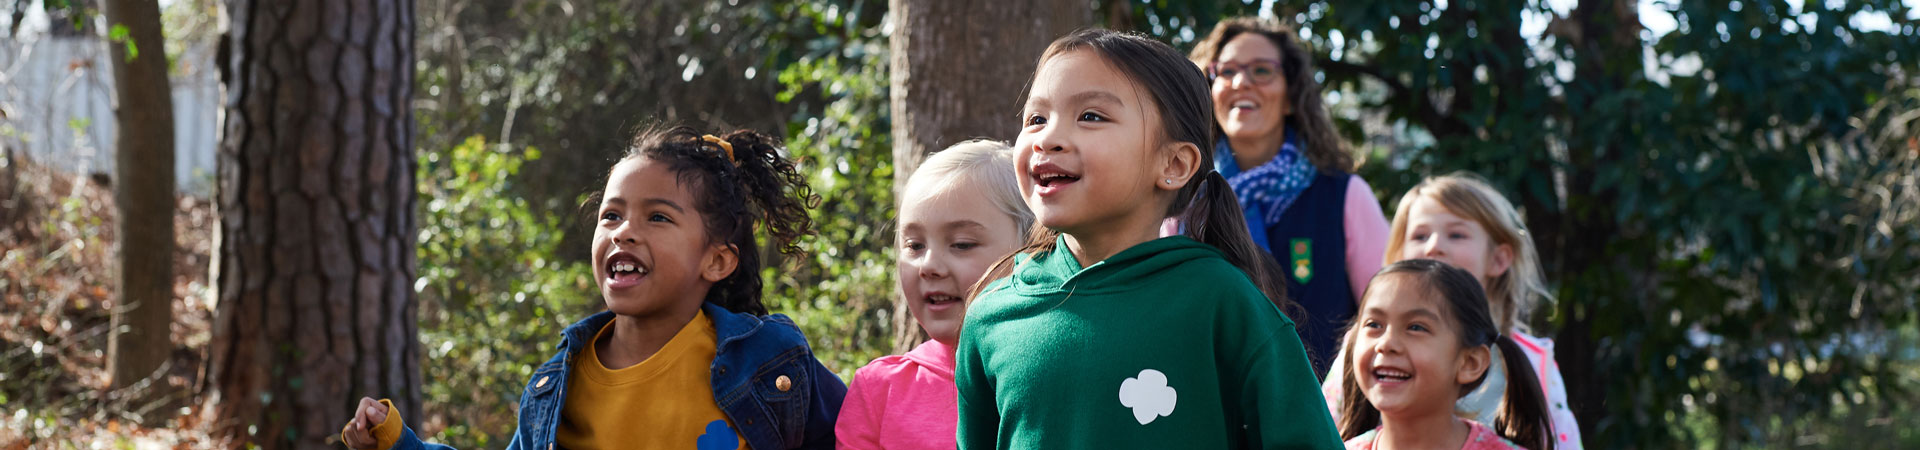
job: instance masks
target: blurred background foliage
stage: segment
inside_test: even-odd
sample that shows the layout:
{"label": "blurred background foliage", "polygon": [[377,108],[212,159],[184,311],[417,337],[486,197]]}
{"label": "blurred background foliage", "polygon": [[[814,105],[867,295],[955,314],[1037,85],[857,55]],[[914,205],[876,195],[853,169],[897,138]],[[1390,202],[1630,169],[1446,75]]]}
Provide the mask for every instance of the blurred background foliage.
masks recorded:
{"label": "blurred background foliage", "polygon": [[421,342],[428,361],[424,366],[425,425],[443,429],[441,439],[481,448],[506,442],[518,420],[515,411],[521,390],[535,367],[547,360],[563,328],[590,312],[599,301],[590,266],[586,262],[557,260],[565,217],[539,213],[526,198],[514,192],[524,164],[541,159],[541,151],[532,146],[505,151],[476,135],[443,152],[424,152],[420,157],[421,230],[417,246],[421,274],[414,286],[420,293]]}

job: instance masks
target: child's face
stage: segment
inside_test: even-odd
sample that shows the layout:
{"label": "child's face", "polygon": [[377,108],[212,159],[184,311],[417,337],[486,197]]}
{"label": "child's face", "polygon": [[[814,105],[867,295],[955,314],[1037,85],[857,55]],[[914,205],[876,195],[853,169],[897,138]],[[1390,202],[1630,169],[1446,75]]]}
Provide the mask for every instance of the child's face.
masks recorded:
{"label": "child's face", "polygon": [[1505,244],[1494,245],[1489,233],[1481,223],[1457,216],[1438,201],[1424,195],[1417,198],[1409,210],[1405,236],[1398,236],[1402,241],[1400,260],[1419,259],[1434,259],[1468,271],[1485,287],[1490,280],[1505,273],[1513,260],[1513,248]]}
{"label": "child's face", "polygon": [[899,217],[900,223],[898,273],[902,292],[908,302],[912,314],[933,339],[951,345],[957,341],[965,311],[964,295],[992,264],[1020,246],[1015,220],[992,205],[986,197],[968,192],[963,185],[948,186],[946,192],[924,193],[915,188],[906,193]]}
{"label": "child's face", "polygon": [[592,245],[595,278],[609,309],[617,314],[642,317],[669,314],[693,314],[711,286],[731,273],[736,262],[734,250],[723,242],[709,239],[702,214],[696,208],[695,197],[664,164],[640,156],[621,162],[612,169],[603,195]]}
{"label": "child's face", "polygon": [[[1089,227],[1109,227],[1139,223],[1158,224],[1165,207],[1155,197],[1156,189],[1170,190],[1184,184],[1189,173],[1167,176],[1168,164],[1155,157],[1163,152],[1152,151],[1163,125],[1146,92],[1092,50],[1076,50],[1053,56],[1039,68],[1022,114],[1022,128],[1016,142],[1016,169],[1021,191],[1039,224],[1074,236],[1089,232]],[[1168,187],[1155,186],[1170,177],[1173,181]]]}
{"label": "child's face", "polygon": [[1368,400],[1384,415],[1401,416],[1450,413],[1463,385],[1477,380],[1486,367],[1490,351],[1485,347],[1462,348],[1457,322],[1446,316],[1449,309],[1437,292],[1407,275],[1394,274],[1378,278],[1369,288],[1351,340],[1350,369]]}

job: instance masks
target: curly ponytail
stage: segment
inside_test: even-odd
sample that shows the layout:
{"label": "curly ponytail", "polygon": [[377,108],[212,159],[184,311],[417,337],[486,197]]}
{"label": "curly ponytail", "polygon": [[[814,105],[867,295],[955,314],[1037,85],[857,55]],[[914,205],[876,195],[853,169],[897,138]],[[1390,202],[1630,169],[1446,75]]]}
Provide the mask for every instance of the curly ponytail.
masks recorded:
{"label": "curly ponytail", "polygon": [[679,126],[664,130],[644,129],[637,134],[622,161],[642,157],[665,164],[694,195],[696,206],[706,224],[708,239],[732,244],[737,250],[738,264],[733,272],[710,289],[704,300],[734,312],[765,315],[769,312],[762,302],[763,284],[760,274],[762,254],[754,235],[757,222],[763,221],[769,238],[768,244],[780,253],[790,255],[798,252],[797,239],[811,232],[811,220],[805,211],[820,201],[789,159],[779,153],[777,139],[749,130],[738,130],[713,141],[690,127]]}

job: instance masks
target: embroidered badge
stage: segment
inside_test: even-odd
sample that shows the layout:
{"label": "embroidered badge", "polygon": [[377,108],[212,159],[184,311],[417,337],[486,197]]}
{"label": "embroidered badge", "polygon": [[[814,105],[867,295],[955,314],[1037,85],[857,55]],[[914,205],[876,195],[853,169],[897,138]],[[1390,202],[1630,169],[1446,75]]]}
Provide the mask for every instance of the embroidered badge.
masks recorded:
{"label": "embroidered badge", "polygon": [[1137,376],[1124,379],[1119,390],[1119,398],[1122,405],[1132,409],[1133,415],[1140,424],[1146,425],[1163,416],[1169,416],[1174,411],[1177,400],[1177,391],[1169,385],[1166,377],[1162,372],[1152,369],[1143,369]]}
{"label": "embroidered badge", "polygon": [[1307,283],[1313,278],[1313,272],[1311,254],[1311,239],[1303,238],[1291,239],[1289,247],[1291,255],[1290,259],[1292,268],[1291,272],[1296,281],[1303,284]]}

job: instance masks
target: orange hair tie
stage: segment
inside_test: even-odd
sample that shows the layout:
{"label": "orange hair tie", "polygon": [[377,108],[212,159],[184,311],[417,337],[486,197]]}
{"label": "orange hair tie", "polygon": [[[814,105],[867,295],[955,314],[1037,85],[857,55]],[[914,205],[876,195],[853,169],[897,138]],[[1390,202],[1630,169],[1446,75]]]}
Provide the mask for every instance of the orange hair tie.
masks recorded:
{"label": "orange hair tie", "polygon": [[734,150],[731,144],[725,140],[712,135],[703,135],[701,139],[706,142],[714,144],[725,151],[729,162],[735,162]]}

